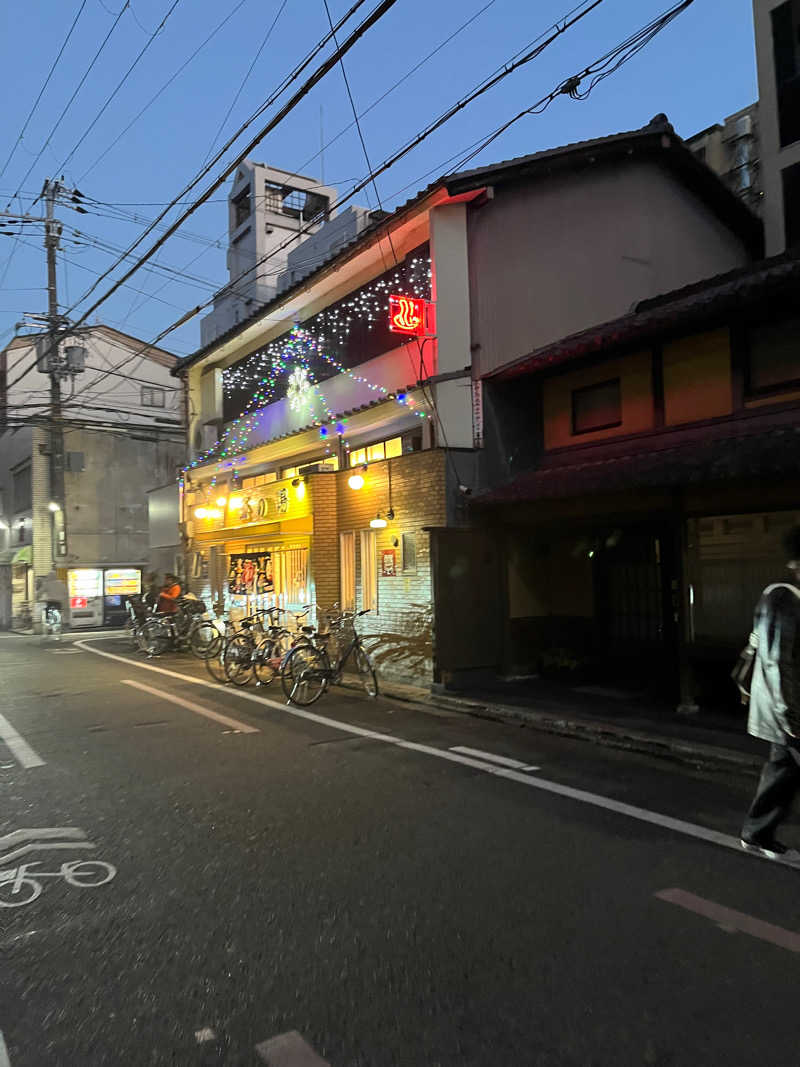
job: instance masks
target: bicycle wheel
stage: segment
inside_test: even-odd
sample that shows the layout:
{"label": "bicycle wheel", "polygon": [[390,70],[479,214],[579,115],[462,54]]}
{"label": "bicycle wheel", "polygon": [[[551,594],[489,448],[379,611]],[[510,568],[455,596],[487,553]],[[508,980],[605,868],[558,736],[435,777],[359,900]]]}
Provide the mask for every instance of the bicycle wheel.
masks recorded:
{"label": "bicycle wheel", "polygon": [[378,697],[378,682],[376,673],[370,657],[366,650],[358,643],[354,650],[354,655],[355,665],[361,681],[368,695],[373,698]]}
{"label": "bicycle wheel", "polygon": [[32,902],[38,898],[42,891],[42,884],[27,875],[20,880],[18,890],[14,892],[15,880],[7,880],[0,882],[0,907],[9,908],[23,906]]}
{"label": "bicycle wheel", "polygon": [[65,881],[70,885],[77,887],[95,887],[105,884],[113,879],[117,873],[116,868],[106,862],[100,861],[77,860],[62,864],[62,871]]}
{"label": "bicycle wheel", "polygon": [[228,680],[225,670],[225,664],[224,664],[228,640],[223,639],[216,654],[208,657],[204,660],[206,668],[212,679],[221,684],[227,684]]}
{"label": "bicycle wheel", "polygon": [[239,686],[245,686],[253,675],[253,663],[252,658],[254,650],[253,639],[243,634],[237,634],[225,645],[225,654],[223,658],[223,666],[227,680]]}
{"label": "bicycle wheel", "polygon": [[222,636],[216,626],[209,622],[203,622],[192,629],[189,640],[190,649],[193,655],[200,659],[207,659],[211,656],[218,654],[222,643]]}
{"label": "bicycle wheel", "polygon": [[281,678],[283,689],[288,701],[303,706],[308,706],[315,702],[327,689],[330,674],[326,655],[313,646],[302,644],[294,648],[284,660],[281,669]]}
{"label": "bicycle wheel", "polygon": [[252,657],[253,667],[258,685],[269,685],[274,679],[280,667],[283,653],[281,648],[279,638],[267,637],[259,643]]}

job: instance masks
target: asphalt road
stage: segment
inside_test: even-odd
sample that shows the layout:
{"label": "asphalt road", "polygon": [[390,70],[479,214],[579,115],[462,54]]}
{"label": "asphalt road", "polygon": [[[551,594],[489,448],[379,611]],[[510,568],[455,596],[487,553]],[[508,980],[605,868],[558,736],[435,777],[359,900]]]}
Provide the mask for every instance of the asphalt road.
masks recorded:
{"label": "asphalt road", "polygon": [[[143,662],[113,639],[43,646],[36,638],[0,637],[0,841],[0,882],[0,1067],[257,1064],[286,1067],[371,1065],[535,1065],[539,1067],[795,1066],[799,1061],[795,995],[800,977],[800,871],[742,854],[733,845],[753,784],[519,727],[338,691],[311,708],[312,718],[291,713],[274,687],[243,692],[195,683],[207,677],[183,657]],[[784,835],[798,844],[796,823]]]}

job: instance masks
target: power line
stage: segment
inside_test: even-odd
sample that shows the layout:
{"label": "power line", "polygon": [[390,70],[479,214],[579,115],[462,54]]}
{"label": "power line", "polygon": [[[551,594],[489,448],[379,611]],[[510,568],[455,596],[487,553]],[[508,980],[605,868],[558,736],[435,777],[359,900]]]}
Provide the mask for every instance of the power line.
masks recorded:
{"label": "power line", "polygon": [[260,56],[269,40],[286,5],[289,0],[282,0],[278,9],[249,67],[242,80],[220,125],[215,134],[205,158],[204,162],[208,159],[238,100]]}
{"label": "power line", "polygon": [[80,80],[76,88],[56,121],[38,153],[19,184],[15,197],[19,195],[19,191],[35,168],[44,152],[78,94],[119,23],[125,11],[129,7],[130,0],[125,1],[120,11]]}
{"label": "power line", "polygon": [[140,61],[163,29],[166,23],[181,0],[173,0],[171,5],[134,60],[106,100],[89,125],[57,169],[57,173],[62,173],[71,159],[114,99]]}
{"label": "power line", "polygon": [[84,9],[88,0],[82,0],[66,36],[53,62],[34,102],[25,120],[18,136],[13,143],[11,150],[0,172],[0,179],[4,175],[19,145],[22,141],[29,124],[51,79]]}
{"label": "power line", "polygon": [[[198,173],[129,247],[127,253],[133,252],[177,203],[192,190],[223,156],[241,135],[282,93],[302,72],[331,39],[331,34],[326,34],[292,72],[284,78],[277,88],[239,128],[208,163]],[[237,159],[223,172],[223,176],[198,200],[193,202],[174,224],[169,226],[165,235],[145,254],[142,261],[150,257],[157,249],[224,181],[271,128],[271,122]],[[73,307],[83,302],[116,267],[120,262],[111,265]],[[367,0],[355,0],[354,4],[339,22],[338,26],[343,25]],[[391,6],[397,0],[384,0],[378,11],[387,3]],[[285,104],[279,113],[281,119],[287,113]],[[100,305],[98,301],[87,314]],[[103,299],[114,291],[113,287]]]}
{"label": "power line", "polygon": [[[220,21],[214,29],[184,62],[156,92],[108,146],[83,173],[78,180],[82,182],[87,175],[107,156],[132,127],[161,96],[167,89],[206,46],[222,29],[244,5],[248,0],[240,0],[225,18]],[[165,206],[157,205],[143,204],[138,206]]]}

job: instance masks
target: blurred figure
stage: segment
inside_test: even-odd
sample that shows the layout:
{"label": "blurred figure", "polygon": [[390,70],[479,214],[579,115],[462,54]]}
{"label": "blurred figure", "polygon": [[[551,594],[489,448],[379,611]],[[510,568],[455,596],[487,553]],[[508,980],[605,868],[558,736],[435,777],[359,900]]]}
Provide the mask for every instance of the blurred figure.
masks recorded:
{"label": "blurred figure", "polygon": [[158,598],[157,611],[167,614],[173,614],[178,610],[177,603],[182,594],[182,590],[178,576],[168,572],[165,576],[165,581]]}

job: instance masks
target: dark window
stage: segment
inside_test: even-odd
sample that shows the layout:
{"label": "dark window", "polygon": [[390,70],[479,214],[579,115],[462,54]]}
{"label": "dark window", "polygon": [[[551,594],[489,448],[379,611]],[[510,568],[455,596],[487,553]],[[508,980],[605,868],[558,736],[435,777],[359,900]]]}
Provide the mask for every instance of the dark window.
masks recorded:
{"label": "dark window", "polygon": [[620,379],[618,378],[572,391],[572,434],[580,434],[620,426],[622,421]]}
{"label": "dark window", "polygon": [[65,452],[65,470],[74,473],[79,473],[85,470],[85,455],[83,452],[71,451]]}
{"label": "dark window", "polygon": [[800,245],[800,163],[786,168],[782,171],[782,182],[785,240],[787,249]]}
{"label": "dark window", "polygon": [[237,228],[245,223],[250,217],[251,212],[250,201],[250,192],[248,187],[235,197],[233,201],[234,219],[234,228]]}
{"label": "dark window", "polygon": [[31,467],[28,465],[13,472],[13,508],[15,512],[26,510],[32,507],[32,494]]}
{"label": "dark window", "polygon": [[788,0],[771,13],[780,139],[781,146],[789,145],[800,139],[800,33],[800,0]]}
{"label": "dark window", "polygon": [[20,522],[18,528],[18,543],[25,543],[25,526],[24,522]]}
{"label": "dark window", "polygon": [[780,391],[800,384],[800,318],[767,323],[750,328],[748,336],[747,392],[752,395],[762,395]]}
{"label": "dark window", "polygon": [[706,162],[706,150],[705,146],[700,146],[700,147],[693,149],[693,153],[696,157],[696,158],[702,162]]}
{"label": "dark window", "polygon": [[165,391],[159,387],[142,386],[141,391],[141,406],[165,408]]}

